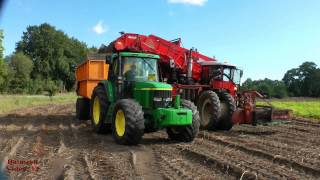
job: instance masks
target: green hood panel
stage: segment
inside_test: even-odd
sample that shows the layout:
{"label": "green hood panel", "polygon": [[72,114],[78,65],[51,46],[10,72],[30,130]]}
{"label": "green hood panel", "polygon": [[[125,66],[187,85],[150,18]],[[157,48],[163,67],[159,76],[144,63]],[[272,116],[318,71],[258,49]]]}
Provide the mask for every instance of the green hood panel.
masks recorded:
{"label": "green hood panel", "polygon": [[135,82],[134,89],[135,90],[139,90],[137,91],[142,90],[167,90],[171,91],[172,90],[172,86],[168,84],[159,82],[149,81],[146,81],[142,82]]}
{"label": "green hood panel", "polygon": [[153,107],[154,92],[157,91],[172,91],[172,86],[168,84],[159,82],[149,81],[145,81],[141,82],[137,81],[135,83],[134,81],[133,95],[136,100],[143,108],[148,109],[152,109]]}

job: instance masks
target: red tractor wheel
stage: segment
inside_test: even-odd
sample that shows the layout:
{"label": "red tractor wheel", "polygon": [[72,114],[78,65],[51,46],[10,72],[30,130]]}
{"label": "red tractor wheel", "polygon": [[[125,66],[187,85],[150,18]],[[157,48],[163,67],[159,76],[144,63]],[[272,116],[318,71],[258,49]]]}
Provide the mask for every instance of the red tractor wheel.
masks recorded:
{"label": "red tractor wheel", "polygon": [[222,130],[230,130],[233,126],[232,117],[233,113],[236,109],[236,107],[234,99],[230,94],[226,92],[221,92],[223,93],[219,93],[220,105],[220,111],[219,122],[217,128],[217,129]]}
{"label": "red tractor wheel", "polygon": [[209,91],[204,91],[199,97],[198,104],[198,108],[200,115],[200,128],[203,129],[209,129],[213,130],[217,127],[220,114],[220,103],[219,98],[215,92],[208,90]]}

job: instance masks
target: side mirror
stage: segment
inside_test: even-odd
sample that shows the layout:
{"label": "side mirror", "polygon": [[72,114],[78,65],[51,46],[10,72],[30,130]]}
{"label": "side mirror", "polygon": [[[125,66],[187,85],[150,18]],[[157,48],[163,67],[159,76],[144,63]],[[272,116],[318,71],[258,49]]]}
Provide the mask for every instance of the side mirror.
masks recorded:
{"label": "side mirror", "polygon": [[243,70],[240,70],[240,77],[244,76],[243,75]]}

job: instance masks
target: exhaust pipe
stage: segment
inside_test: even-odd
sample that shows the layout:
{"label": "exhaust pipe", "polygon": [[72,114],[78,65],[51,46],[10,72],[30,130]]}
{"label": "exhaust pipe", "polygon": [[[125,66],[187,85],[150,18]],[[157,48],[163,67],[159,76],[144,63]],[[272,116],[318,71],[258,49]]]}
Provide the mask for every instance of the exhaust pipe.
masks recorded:
{"label": "exhaust pipe", "polygon": [[193,84],[192,73],[193,64],[192,53],[194,50],[192,47],[189,52],[188,62],[187,75],[188,84]]}

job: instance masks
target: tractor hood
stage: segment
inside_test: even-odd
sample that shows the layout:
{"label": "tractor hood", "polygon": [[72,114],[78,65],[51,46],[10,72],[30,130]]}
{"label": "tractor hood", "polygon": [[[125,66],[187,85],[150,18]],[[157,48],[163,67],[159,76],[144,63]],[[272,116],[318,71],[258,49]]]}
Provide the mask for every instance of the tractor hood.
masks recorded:
{"label": "tractor hood", "polygon": [[[159,82],[148,81],[140,82],[136,81],[134,84],[134,89],[133,94],[136,101],[144,108],[149,109],[153,109],[159,107],[165,107],[171,105],[172,97],[172,86],[168,84]],[[154,106],[157,105],[157,107]],[[154,101],[156,100],[157,102]],[[164,101],[167,100],[169,101]]]}
{"label": "tractor hood", "polygon": [[146,91],[150,90],[148,91],[157,90],[163,90],[170,91],[172,90],[172,86],[168,84],[159,82],[149,81],[145,81],[141,82],[135,82],[134,89],[135,90],[139,90],[137,91],[142,90]]}

